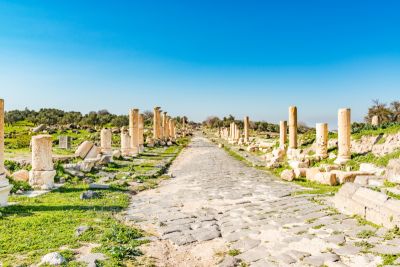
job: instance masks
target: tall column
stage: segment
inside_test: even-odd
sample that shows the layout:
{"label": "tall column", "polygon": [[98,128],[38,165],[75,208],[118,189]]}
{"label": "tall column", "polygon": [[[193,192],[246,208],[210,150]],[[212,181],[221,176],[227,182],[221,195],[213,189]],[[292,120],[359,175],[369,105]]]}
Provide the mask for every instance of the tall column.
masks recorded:
{"label": "tall column", "polygon": [[351,153],[350,149],[351,145],[350,139],[351,131],[351,110],[348,108],[343,108],[338,110],[338,156],[336,160],[335,159],[335,163],[340,164],[345,164],[351,157]]}
{"label": "tall column", "polygon": [[249,142],[249,118],[247,115],[244,119],[244,141],[245,143]]}
{"label": "tall column", "polygon": [[316,126],[316,156],[323,158],[326,158],[328,155],[328,124],[326,123],[317,123]]}
{"label": "tall column", "polygon": [[54,169],[52,158],[52,135],[38,135],[32,137],[32,168],[29,174],[29,184],[33,187],[45,189],[50,189],[54,187],[54,179],[56,172]]}
{"label": "tall column", "polygon": [[168,137],[167,130],[168,132],[167,117],[167,112],[164,111],[162,115],[162,138],[166,138]]}
{"label": "tall column", "polygon": [[144,116],[143,114],[139,114],[139,125],[138,123],[139,131],[138,130],[139,138],[138,143],[139,145],[139,151],[142,152],[144,151]]}
{"label": "tall column", "polygon": [[160,123],[160,107],[156,107],[154,108],[153,121],[153,138],[155,139],[159,139],[160,137],[160,131],[159,127]]}
{"label": "tall column", "polygon": [[101,145],[101,149],[102,153],[107,154],[111,154],[112,152],[112,133],[111,129],[107,129],[105,128],[101,130],[101,141],[100,139]]}
{"label": "tall column", "polygon": [[8,197],[10,192],[12,188],[12,185],[10,185],[8,180],[6,177],[5,169],[4,164],[4,100],[0,98],[0,206],[6,206],[8,202]]}
{"label": "tall column", "polygon": [[129,131],[131,140],[131,144],[132,154],[134,155],[138,153],[139,153],[139,110],[137,109],[131,109],[129,112]]}
{"label": "tall column", "polygon": [[287,138],[287,121],[280,121],[280,128],[279,126],[280,132],[280,137],[279,141],[280,147],[281,149],[285,149]]}
{"label": "tall column", "polygon": [[289,109],[289,148],[292,149],[297,149],[297,107],[295,106],[290,106]]}
{"label": "tall column", "polygon": [[174,139],[176,139],[176,129],[175,120],[171,120],[171,137]]}
{"label": "tall column", "polygon": [[173,119],[172,121],[171,117],[168,117],[168,137],[173,138]]}
{"label": "tall column", "polygon": [[126,127],[122,127],[121,130],[121,152],[122,156],[129,156],[131,151],[131,139],[128,130],[127,131]]}

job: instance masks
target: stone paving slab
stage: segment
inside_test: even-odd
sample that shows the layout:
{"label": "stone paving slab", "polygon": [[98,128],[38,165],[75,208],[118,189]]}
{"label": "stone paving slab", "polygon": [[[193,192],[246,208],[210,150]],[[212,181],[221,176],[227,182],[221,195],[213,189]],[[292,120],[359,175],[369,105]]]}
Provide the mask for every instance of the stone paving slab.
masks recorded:
{"label": "stone paving slab", "polygon": [[[160,239],[168,240],[177,246],[183,246],[222,238],[228,247],[240,253],[234,257],[254,266],[318,266],[322,265],[339,266],[375,266],[381,261],[380,257],[362,247],[368,241],[376,253],[399,253],[398,249],[383,240],[384,230],[380,235],[366,240],[357,236],[361,231],[374,230],[369,226],[359,225],[357,220],[333,211],[327,205],[314,201],[315,195],[291,195],[300,188],[297,184],[283,182],[263,171],[250,167],[234,159],[202,136],[195,136],[189,146],[171,166],[170,171],[176,177],[162,182],[158,188],[134,195],[126,218],[140,225],[152,225]],[[221,265],[226,267],[229,262],[238,262],[230,257]],[[325,195],[321,200],[328,200]]]}

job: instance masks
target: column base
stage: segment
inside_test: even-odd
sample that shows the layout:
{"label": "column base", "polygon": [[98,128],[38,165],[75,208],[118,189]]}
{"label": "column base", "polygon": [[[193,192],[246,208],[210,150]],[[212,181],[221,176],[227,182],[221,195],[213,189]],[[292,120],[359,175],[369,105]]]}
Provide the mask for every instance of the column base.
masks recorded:
{"label": "column base", "polygon": [[341,165],[345,165],[350,159],[350,157],[339,157],[333,162],[336,164]]}
{"label": "column base", "polygon": [[139,153],[145,152],[144,151],[144,145],[142,144],[140,145],[139,146]]}
{"label": "column base", "polygon": [[11,188],[12,190],[13,185],[6,185],[8,186],[4,186],[0,187],[0,207],[9,205],[8,204],[8,198],[10,194]]}
{"label": "column base", "polygon": [[46,190],[54,188],[54,178],[56,174],[56,170],[46,171],[37,171],[31,170],[29,173],[29,183],[32,187]]}
{"label": "column base", "polygon": [[112,155],[113,151],[110,147],[109,149],[107,148],[108,149],[102,148],[101,151],[102,154],[108,155]]}

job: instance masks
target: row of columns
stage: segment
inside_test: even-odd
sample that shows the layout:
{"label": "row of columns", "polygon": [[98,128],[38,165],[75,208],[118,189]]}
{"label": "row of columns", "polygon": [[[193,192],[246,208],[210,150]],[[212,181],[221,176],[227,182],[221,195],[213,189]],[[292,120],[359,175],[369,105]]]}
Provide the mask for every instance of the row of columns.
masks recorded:
{"label": "row of columns", "polygon": [[[162,112],[159,106],[154,108],[153,121],[153,139],[157,140],[162,139],[172,138],[176,138],[176,128],[175,121],[171,117],[167,115],[167,112]],[[184,124],[183,127],[185,127]]]}
{"label": "row of columns", "polygon": [[[338,110],[338,156],[335,162],[339,164],[342,164],[348,161],[351,157],[351,143],[350,139],[351,135],[351,110],[348,108],[343,108]],[[316,156],[323,158],[326,158],[328,155],[328,123],[316,123]],[[298,149],[297,136],[297,131],[298,127],[297,122],[297,107],[293,106],[289,106],[289,142],[288,149]],[[280,148],[284,149],[286,145],[287,139],[287,121],[280,121],[280,136],[279,140],[280,144]]]}

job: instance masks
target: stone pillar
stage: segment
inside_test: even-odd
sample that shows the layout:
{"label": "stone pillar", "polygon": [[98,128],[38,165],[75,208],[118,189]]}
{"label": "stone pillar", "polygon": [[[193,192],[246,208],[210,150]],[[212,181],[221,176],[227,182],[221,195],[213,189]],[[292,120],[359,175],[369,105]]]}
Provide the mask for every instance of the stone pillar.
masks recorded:
{"label": "stone pillar", "polygon": [[380,124],[380,120],[379,116],[375,115],[374,115],[371,120],[371,125],[374,126],[379,126]]}
{"label": "stone pillar", "polygon": [[249,127],[250,127],[249,125],[250,121],[249,123],[249,118],[247,115],[244,119],[244,142],[247,143],[249,142]]}
{"label": "stone pillar", "polygon": [[154,108],[153,121],[153,138],[155,139],[159,139],[160,137],[160,127],[159,129],[160,123],[160,107],[156,107]]}
{"label": "stone pillar", "polygon": [[280,121],[280,125],[279,130],[280,128],[280,134],[279,145],[281,149],[285,149],[286,145],[287,137],[287,121]]}
{"label": "stone pillar", "polygon": [[131,151],[133,155],[137,155],[135,154],[139,153],[139,110],[137,109],[131,109],[129,112],[129,132],[131,140]]}
{"label": "stone pillar", "polygon": [[351,110],[348,108],[343,108],[338,110],[338,156],[336,160],[335,159],[335,163],[340,164],[345,164],[351,157],[351,150],[350,152],[351,144],[350,140],[351,130]]}
{"label": "stone pillar", "polygon": [[44,189],[50,189],[54,187],[54,179],[56,172],[54,169],[52,158],[52,135],[38,135],[32,137],[32,168],[29,174],[29,184],[33,187]]}
{"label": "stone pillar", "polygon": [[139,152],[143,152],[144,150],[144,116],[143,114],[139,114],[139,126],[138,124],[139,129],[138,134],[139,134],[139,138],[138,142],[139,146]]}
{"label": "stone pillar", "polygon": [[104,154],[112,154],[112,133],[111,129],[107,129],[105,128],[101,130],[101,152]]}
{"label": "stone pillar", "polygon": [[176,139],[176,127],[175,120],[171,120],[171,137],[174,139]]}
{"label": "stone pillar", "polygon": [[168,118],[168,134],[169,138],[173,138],[173,121],[169,116]]}
{"label": "stone pillar", "polygon": [[295,106],[290,106],[289,109],[289,149],[297,149],[297,107]]}
{"label": "stone pillar", "polygon": [[328,156],[328,124],[326,123],[317,123],[316,126],[316,156],[322,158],[327,158]]}
{"label": "stone pillar", "polygon": [[127,129],[125,128],[127,127],[122,127],[121,130],[121,155],[124,156],[129,156],[131,152],[131,138]]}
{"label": "stone pillar", "polygon": [[168,132],[167,117],[167,112],[164,111],[162,115],[162,138],[165,139],[168,137],[168,133],[166,132]]}
{"label": "stone pillar", "polygon": [[12,189],[12,185],[10,185],[8,180],[6,177],[6,173],[4,165],[4,100],[0,98],[0,206],[6,206],[8,202],[8,197],[11,190]]}

